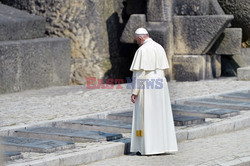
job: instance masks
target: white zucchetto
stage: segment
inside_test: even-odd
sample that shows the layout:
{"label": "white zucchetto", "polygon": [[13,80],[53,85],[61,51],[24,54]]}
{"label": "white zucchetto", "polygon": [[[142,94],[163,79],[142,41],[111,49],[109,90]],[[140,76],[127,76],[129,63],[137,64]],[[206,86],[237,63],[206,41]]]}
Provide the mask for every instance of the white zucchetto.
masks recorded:
{"label": "white zucchetto", "polygon": [[144,28],[138,28],[135,32],[136,35],[147,35],[148,33],[148,31]]}

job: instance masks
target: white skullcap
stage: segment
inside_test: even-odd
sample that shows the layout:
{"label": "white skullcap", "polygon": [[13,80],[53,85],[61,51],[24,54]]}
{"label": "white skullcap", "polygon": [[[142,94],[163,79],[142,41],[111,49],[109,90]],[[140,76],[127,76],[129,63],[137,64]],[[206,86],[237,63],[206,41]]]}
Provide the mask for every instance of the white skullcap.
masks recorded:
{"label": "white skullcap", "polygon": [[144,28],[138,28],[135,32],[135,34],[140,35],[145,35],[143,34],[147,35],[148,33],[148,31]]}

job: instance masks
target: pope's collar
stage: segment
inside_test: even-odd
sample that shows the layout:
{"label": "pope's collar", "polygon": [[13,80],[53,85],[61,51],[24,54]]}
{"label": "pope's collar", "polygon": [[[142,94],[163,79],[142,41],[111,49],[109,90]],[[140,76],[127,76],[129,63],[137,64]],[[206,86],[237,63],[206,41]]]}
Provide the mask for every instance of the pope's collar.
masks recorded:
{"label": "pope's collar", "polygon": [[144,44],[148,42],[149,41],[153,41],[151,40],[153,39],[149,38],[147,39],[142,43]]}

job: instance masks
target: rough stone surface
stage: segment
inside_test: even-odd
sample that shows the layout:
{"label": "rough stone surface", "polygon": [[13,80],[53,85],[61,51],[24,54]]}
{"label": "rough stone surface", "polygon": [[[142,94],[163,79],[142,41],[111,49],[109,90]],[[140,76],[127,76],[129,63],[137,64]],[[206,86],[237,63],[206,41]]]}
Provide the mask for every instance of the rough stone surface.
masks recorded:
{"label": "rough stone surface", "polygon": [[0,41],[15,40],[20,40],[37,38],[44,37],[45,35],[45,18],[38,16],[32,15],[24,11],[21,11],[11,7],[4,5],[0,4]]}
{"label": "rough stone surface", "polygon": [[176,81],[196,81],[205,79],[206,65],[206,55],[174,55],[173,58],[173,76]]}
{"label": "rough stone surface", "polygon": [[226,14],[230,14],[234,15],[234,19],[232,22],[232,26],[235,27],[242,28],[243,32],[243,41],[245,41],[250,40],[250,12],[249,14],[250,8],[250,1],[248,0],[218,0],[218,1],[225,12]]}
{"label": "rough stone surface", "polygon": [[175,0],[174,7],[174,13],[177,15],[193,15],[191,16],[198,15],[209,15],[209,0]]}
{"label": "rough stone surface", "polygon": [[84,142],[90,142],[103,141],[105,140],[110,141],[122,138],[122,134],[108,133],[96,131],[79,130],[75,130],[66,128],[46,127],[36,127],[34,128],[20,129],[15,131],[15,136],[22,137],[30,137],[44,139],[52,139],[65,141]]}
{"label": "rough stone surface", "polygon": [[70,42],[68,39],[60,38],[40,38],[38,39],[0,42],[0,77],[0,93],[13,92],[24,91],[22,90],[42,88],[50,86],[63,85],[68,85],[69,81],[70,65]]}
{"label": "rough stone surface", "polygon": [[150,22],[160,22],[171,21],[172,17],[172,0],[156,0],[158,1],[153,0],[149,0],[147,3],[147,21]]}
{"label": "rough stone surface", "polygon": [[13,151],[30,152],[35,152],[48,153],[53,152],[57,150],[61,150],[75,147],[73,142],[66,142],[51,140],[44,140],[32,138],[14,137],[2,137],[2,143],[4,146],[5,150]]}
{"label": "rough stone surface", "polygon": [[[15,7],[19,9],[26,10],[33,14],[42,16],[46,18],[46,33],[50,36],[64,37],[71,39],[71,54],[73,59],[72,61],[70,78],[72,84],[86,84],[86,77],[94,77],[101,78],[112,68],[110,58],[115,58],[115,56],[119,56],[119,39],[121,35],[121,31],[124,27],[124,22],[126,22],[127,16],[125,12],[126,10],[124,6],[125,4],[124,0],[74,0],[30,0],[15,0],[11,1],[7,0],[2,0],[2,3]],[[117,72],[117,70],[112,70],[112,72]],[[126,58],[130,60],[130,57]]]}
{"label": "rough stone surface", "polygon": [[167,80],[169,80],[173,79],[172,74],[172,59],[174,46],[173,43],[173,27],[171,23],[172,22],[166,21],[164,22],[147,22],[147,29],[149,32],[150,37],[157,42],[165,49],[169,65],[170,68],[167,70],[166,75]]}
{"label": "rough stone surface", "polygon": [[175,0],[174,3],[174,14],[179,15],[189,15],[193,16],[202,15],[222,15],[226,14],[224,12],[217,1],[218,0]]}
{"label": "rough stone surface", "polygon": [[217,39],[228,25],[233,18],[233,16],[227,15],[209,15],[207,16],[174,16],[174,36],[175,50],[175,54],[193,55],[198,54],[198,55],[205,54],[207,53]]}
{"label": "rough stone surface", "polygon": [[250,67],[241,67],[243,68],[238,68],[237,70],[237,74],[238,80],[249,81],[250,81]]}
{"label": "rough stone surface", "polygon": [[226,28],[225,30],[216,42],[214,46],[212,47],[216,47],[216,49],[215,54],[232,55],[240,55],[241,53],[242,34],[242,32],[241,28]]}
{"label": "rough stone surface", "polygon": [[134,14],[132,15],[131,15],[127,23],[123,32],[120,40],[122,41],[120,42],[129,43],[136,43],[135,39],[134,38],[134,33],[136,29],[142,27],[146,28],[146,16],[143,14]]}

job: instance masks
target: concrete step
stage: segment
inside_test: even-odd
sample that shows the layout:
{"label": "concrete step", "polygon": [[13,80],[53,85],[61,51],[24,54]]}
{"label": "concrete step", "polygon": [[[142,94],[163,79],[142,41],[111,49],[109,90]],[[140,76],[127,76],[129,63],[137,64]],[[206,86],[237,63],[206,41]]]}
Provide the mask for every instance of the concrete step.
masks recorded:
{"label": "concrete step", "polygon": [[27,137],[32,138],[47,139],[64,141],[83,142],[87,142],[106,141],[110,141],[122,138],[122,134],[112,133],[108,133],[96,131],[79,130],[75,130],[67,128],[46,127],[45,127],[34,127],[36,128],[31,128],[16,130],[14,134],[15,136],[20,137]]}
{"label": "concrete step", "polygon": [[241,113],[237,110],[228,109],[218,108],[211,108],[199,106],[181,105],[176,104],[172,104],[172,108],[174,116],[175,115],[193,116],[197,117],[210,118],[224,118],[238,115]]}
{"label": "concrete step", "polygon": [[[200,124],[205,122],[205,118],[199,117],[190,116],[178,115],[174,115],[174,122],[175,126],[180,126],[194,124]],[[130,122],[131,124],[132,120],[132,116],[133,112],[129,111],[127,112],[117,113],[109,114],[108,117],[110,119],[114,119],[126,122]]]}
{"label": "concrete step", "polygon": [[17,137],[11,137],[5,136],[3,137],[2,138],[2,143],[4,147],[4,149],[8,151],[27,152],[33,152],[46,153],[50,153],[55,151],[67,149],[74,148],[75,146],[73,142],[67,142],[51,140],[45,140],[33,138]]}
{"label": "concrete step", "polygon": [[185,104],[194,105],[210,107],[215,108],[223,108],[228,109],[245,110],[250,110],[250,102],[234,101],[229,100],[225,100],[210,98],[206,98],[202,99],[190,100],[184,102]]}
{"label": "concrete step", "polygon": [[22,40],[29,39],[40,38],[45,36],[45,18],[38,16],[32,15],[24,11],[19,10],[5,5],[0,4],[0,41],[17,40]]}
{"label": "concrete step", "polygon": [[70,78],[70,61],[71,55],[70,40],[63,38],[37,38],[39,39],[0,42],[0,94],[3,93],[17,92],[32,89],[38,89],[47,87],[51,86],[55,86],[68,85]]}
{"label": "concrete step", "polygon": [[241,101],[250,102],[250,93],[246,92],[248,93],[240,92],[235,92],[233,93],[223,94],[218,97],[222,97],[222,98],[227,100],[231,100],[236,101],[234,100]]}
{"label": "concrete step", "polygon": [[60,124],[61,127],[74,129],[83,130],[100,131],[107,132],[122,133],[131,132],[132,125],[131,122],[125,122],[116,120],[104,119],[98,119],[90,118],[88,119],[83,119],[71,121],[66,122],[62,124]]}
{"label": "concrete step", "polygon": [[23,157],[23,156],[20,152],[10,151],[5,151],[3,152],[4,160],[5,161],[9,161],[13,160],[22,159]]}

